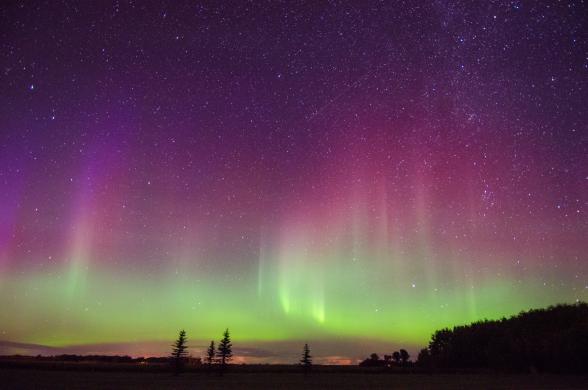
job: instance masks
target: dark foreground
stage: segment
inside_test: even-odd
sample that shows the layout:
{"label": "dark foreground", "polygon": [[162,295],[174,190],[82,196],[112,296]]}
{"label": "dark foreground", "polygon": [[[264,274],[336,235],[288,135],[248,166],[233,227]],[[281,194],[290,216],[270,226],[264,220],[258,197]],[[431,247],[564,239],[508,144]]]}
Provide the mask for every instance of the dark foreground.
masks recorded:
{"label": "dark foreground", "polygon": [[588,389],[588,376],[528,375],[455,374],[384,374],[336,372],[313,373],[307,376],[301,373],[281,372],[229,373],[222,378],[214,374],[186,373],[178,377],[162,372],[113,372],[79,371],[57,371],[4,368],[0,370],[0,386],[4,389],[166,389],[189,389],[199,388],[214,389],[241,389],[245,388],[298,389],[302,388],[329,389],[385,388],[414,389],[470,389],[474,388],[493,389]]}

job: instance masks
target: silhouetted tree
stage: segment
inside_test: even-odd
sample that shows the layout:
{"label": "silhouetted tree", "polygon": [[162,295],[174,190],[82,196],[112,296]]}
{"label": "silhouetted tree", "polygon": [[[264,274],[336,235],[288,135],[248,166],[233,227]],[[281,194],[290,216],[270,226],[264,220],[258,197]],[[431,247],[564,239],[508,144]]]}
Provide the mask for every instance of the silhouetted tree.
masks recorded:
{"label": "silhouetted tree", "polygon": [[385,365],[389,367],[390,366],[392,365],[392,356],[390,355],[384,355],[384,359]]}
{"label": "silhouetted tree", "polygon": [[214,362],[215,356],[215,346],[214,341],[211,341],[209,346],[207,350],[206,361],[206,362],[210,368]]}
{"label": "silhouetted tree", "polygon": [[306,372],[307,372],[311,369],[312,365],[312,359],[310,353],[310,349],[308,345],[309,344],[305,344],[303,350],[302,359],[301,357],[300,363],[303,367],[305,371]]}
{"label": "silhouetted tree", "polygon": [[407,363],[410,357],[410,356],[406,350],[404,349],[400,349],[399,354],[400,354],[400,358],[402,361],[403,366],[406,366]]}
{"label": "silhouetted tree", "polygon": [[188,354],[187,349],[187,344],[186,346],[187,339],[185,330],[180,330],[178,338],[172,346],[173,347],[171,357],[172,362],[174,367],[174,371],[177,376],[181,371],[182,371],[185,359],[186,359]]}
{"label": "silhouetted tree", "polygon": [[435,332],[432,336],[431,340],[429,344],[429,349],[431,357],[435,357],[437,364],[443,366],[449,365],[451,364],[448,360],[452,358],[452,354],[453,334],[449,329],[442,329]]}
{"label": "silhouetted tree", "polygon": [[220,369],[222,374],[228,363],[232,358],[232,345],[228,328],[227,328],[223,334],[223,337],[218,346],[218,350],[217,355],[219,357]]}
{"label": "silhouetted tree", "polygon": [[378,361],[379,359],[379,357],[377,353],[372,353],[370,356],[370,360],[374,361]]}
{"label": "silhouetted tree", "polygon": [[430,368],[431,364],[431,357],[428,348],[423,348],[419,353],[417,359],[417,364],[421,367],[426,368]]}
{"label": "silhouetted tree", "polygon": [[396,351],[392,353],[392,356],[393,360],[397,363],[395,364],[400,364],[401,356],[400,352]]}

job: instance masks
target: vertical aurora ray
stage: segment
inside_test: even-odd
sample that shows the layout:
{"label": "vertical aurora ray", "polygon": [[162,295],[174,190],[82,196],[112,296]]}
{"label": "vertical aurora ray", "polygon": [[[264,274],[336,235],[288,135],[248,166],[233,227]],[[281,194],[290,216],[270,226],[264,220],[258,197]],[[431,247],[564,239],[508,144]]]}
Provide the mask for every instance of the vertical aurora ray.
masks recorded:
{"label": "vertical aurora ray", "polygon": [[[82,162],[82,169],[75,178],[78,183],[77,190],[74,196],[75,201],[71,204],[71,219],[68,228],[68,236],[65,245],[65,259],[69,265],[66,284],[69,297],[76,296],[83,298],[93,260],[101,261],[97,258],[103,254],[99,246],[107,246],[112,238],[108,230],[115,226],[118,221],[105,220],[105,214],[121,205],[120,199],[125,193],[119,188],[120,180],[120,173],[115,171],[120,162],[121,148],[115,151],[93,145],[89,145],[88,159]],[[73,183],[73,177],[68,180]]]}
{"label": "vertical aurora ray", "polygon": [[69,262],[69,267],[67,279],[67,290],[70,297],[82,293],[87,277],[90,265],[90,249],[94,232],[92,219],[89,213],[93,210],[90,191],[81,191],[80,201],[76,208],[72,223],[71,236],[68,250],[66,256]]}

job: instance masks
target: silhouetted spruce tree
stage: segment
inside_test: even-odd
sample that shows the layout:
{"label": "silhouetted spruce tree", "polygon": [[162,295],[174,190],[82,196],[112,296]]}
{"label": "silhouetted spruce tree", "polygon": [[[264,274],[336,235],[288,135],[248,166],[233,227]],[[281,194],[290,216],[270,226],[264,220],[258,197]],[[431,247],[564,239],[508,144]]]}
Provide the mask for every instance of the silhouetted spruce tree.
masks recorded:
{"label": "silhouetted spruce tree", "polygon": [[402,361],[403,366],[406,366],[408,361],[410,357],[410,356],[406,350],[404,349],[400,349],[399,354],[400,354],[400,358]]}
{"label": "silhouetted spruce tree", "polygon": [[395,364],[400,364],[401,359],[401,355],[400,352],[396,351],[395,350],[392,355],[393,360],[397,363]]}
{"label": "silhouetted spruce tree", "polygon": [[312,364],[312,358],[310,354],[310,349],[308,345],[309,344],[305,344],[303,350],[302,359],[301,357],[300,363],[303,367],[306,373],[311,370]]}
{"label": "silhouetted spruce tree", "polygon": [[173,347],[171,357],[172,362],[174,367],[174,371],[177,376],[181,371],[182,371],[185,359],[186,359],[188,354],[187,349],[187,339],[185,330],[180,330],[178,338],[172,346]]}
{"label": "silhouetted spruce tree", "polygon": [[228,328],[227,328],[223,334],[223,337],[218,346],[217,356],[219,357],[220,369],[221,375],[226,367],[228,363],[232,358],[232,345]]}
{"label": "silhouetted spruce tree", "polygon": [[206,361],[209,367],[214,363],[215,355],[216,355],[215,350],[215,346],[214,341],[211,341],[207,351]]}

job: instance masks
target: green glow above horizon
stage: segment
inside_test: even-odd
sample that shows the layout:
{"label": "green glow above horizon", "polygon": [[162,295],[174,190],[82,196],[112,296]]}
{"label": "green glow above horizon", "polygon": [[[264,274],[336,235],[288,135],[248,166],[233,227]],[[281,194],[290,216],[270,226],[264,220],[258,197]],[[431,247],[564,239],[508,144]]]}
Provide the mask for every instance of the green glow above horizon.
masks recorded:
{"label": "green glow above horizon", "polygon": [[[434,330],[486,318],[491,319],[516,313],[522,310],[573,299],[571,295],[567,297],[553,297],[539,279],[517,280],[513,279],[487,280],[476,285],[440,286],[431,291],[409,282],[399,285],[382,283],[362,293],[363,280],[376,280],[382,268],[361,273],[358,264],[353,263],[321,276],[322,284],[317,279],[305,285],[306,276],[291,269],[277,281],[266,280],[264,291],[260,296],[256,286],[258,272],[253,271],[240,280],[193,280],[183,275],[158,276],[150,280],[105,269],[88,271],[83,284],[72,287],[67,270],[57,268],[47,272],[24,275],[2,280],[1,307],[10,307],[11,319],[3,322],[2,332],[6,339],[54,346],[158,340],[170,340],[179,328],[186,328],[192,336],[201,339],[215,339],[225,326],[231,329],[235,340],[289,340],[306,339],[367,338],[414,345],[425,345]],[[359,286],[345,290],[343,286]]]}

